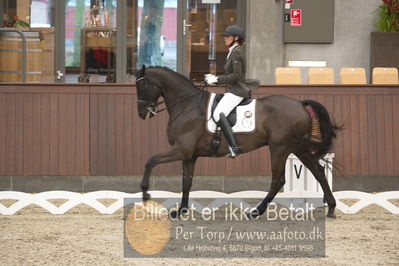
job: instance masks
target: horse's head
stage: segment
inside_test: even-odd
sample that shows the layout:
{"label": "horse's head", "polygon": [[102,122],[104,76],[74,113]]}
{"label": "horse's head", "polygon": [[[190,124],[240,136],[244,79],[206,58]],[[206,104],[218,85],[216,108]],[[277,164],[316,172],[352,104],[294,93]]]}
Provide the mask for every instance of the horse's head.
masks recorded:
{"label": "horse's head", "polygon": [[136,74],[136,83],[138,103],[138,113],[141,119],[145,119],[153,117],[156,113],[155,108],[156,110],[158,100],[161,95],[160,85],[155,80],[150,77],[146,76],[146,67],[143,65],[142,69],[138,70]]}

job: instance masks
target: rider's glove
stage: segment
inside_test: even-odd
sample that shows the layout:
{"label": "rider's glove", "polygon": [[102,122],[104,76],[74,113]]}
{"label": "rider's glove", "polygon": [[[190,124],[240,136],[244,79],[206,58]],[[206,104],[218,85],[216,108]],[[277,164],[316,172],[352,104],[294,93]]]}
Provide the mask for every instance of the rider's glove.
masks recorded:
{"label": "rider's glove", "polygon": [[205,80],[208,84],[212,85],[210,84],[213,84],[217,83],[218,79],[218,77],[212,74],[206,74],[205,76]]}

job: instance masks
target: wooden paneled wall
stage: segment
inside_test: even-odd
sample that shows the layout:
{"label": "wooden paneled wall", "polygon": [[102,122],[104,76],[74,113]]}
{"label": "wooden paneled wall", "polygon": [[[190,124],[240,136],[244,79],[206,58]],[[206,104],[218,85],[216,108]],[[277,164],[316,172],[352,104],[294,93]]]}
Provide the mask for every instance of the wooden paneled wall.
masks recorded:
{"label": "wooden paneled wall", "polygon": [[11,86],[0,86],[0,175],[89,175],[89,152],[88,148],[89,138],[89,129],[87,123],[89,119],[89,94],[79,93],[74,93],[67,88],[59,87],[53,90],[41,91],[38,84],[33,86],[17,86],[10,92]]}
{"label": "wooden paneled wall", "polygon": [[[93,84],[80,85],[74,84],[6,84],[0,86],[0,175],[141,175],[146,161],[150,156],[167,148],[166,126],[168,121],[167,112],[162,113],[150,120],[140,120],[137,114],[136,95],[134,86]],[[334,120],[346,128],[339,134],[334,146],[335,162],[342,176],[399,176],[399,123],[399,86],[314,86],[304,85],[302,86],[263,86],[252,94],[257,98],[272,94],[281,94],[300,99],[314,99],[326,106]],[[205,158],[199,159],[196,169],[196,175],[210,176],[255,175],[271,175],[268,148],[262,149],[240,156],[236,160]],[[154,175],[172,175],[181,174],[181,163],[170,163],[157,166],[154,170]]]}

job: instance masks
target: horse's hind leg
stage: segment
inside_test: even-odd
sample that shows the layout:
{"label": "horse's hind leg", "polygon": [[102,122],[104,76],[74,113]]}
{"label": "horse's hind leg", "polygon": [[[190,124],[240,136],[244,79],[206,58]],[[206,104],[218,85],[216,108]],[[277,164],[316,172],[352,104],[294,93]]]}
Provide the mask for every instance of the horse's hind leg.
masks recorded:
{"label": "horse's hind leg", "polygon": [[276,195],[285,184],[285,164],[289,154],[287,151],[286,147],[276,146],[270,146],[271,161],[272,167],[272,180],[270,189],[264,200],[260,204],[257,209],[252,211],[249,215],[249,218],[255,218],[260,215],[261,215],[265,212],[268,205],[274,198]]}
{"label": "horse's hind leg", "polygon": [[334,211],[336,206],[336,202],[328,183],[327,179],[325,175],[324,168],[320,165],[319,161],[310,154],[299,153],[295,153],[295,154],[301,161],[312,173],[316,179],[320,184],[323,190],[324,194],[324,198],[326,199],[328,206],[328,210],[327,217],[332,218],[336,218]]}
{"label": "horse's hind leg", "polygon": [[193,176],[195,165],[197,158],[195,157],[190,160],[185,160],[182,162],[183,166],[182,187],[183,194],[182,197],[181,203],[179,209],[176,211],[171,212],[171,217],[174,218],[178,217],[180,214],[188,211],[188,207],[189,195],[192,184]]}

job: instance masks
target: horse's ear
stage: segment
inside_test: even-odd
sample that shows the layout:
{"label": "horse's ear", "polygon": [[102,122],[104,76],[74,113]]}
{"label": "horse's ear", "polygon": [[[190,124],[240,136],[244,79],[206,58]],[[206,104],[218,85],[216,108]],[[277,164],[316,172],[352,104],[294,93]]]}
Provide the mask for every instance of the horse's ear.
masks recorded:
{"label": "horse's ear", "polygon": [[136,78],[140,78],[144,76],[145,74],[146,68],[144,64],[143,65],[141,69],[137,69],[136,74]]}

